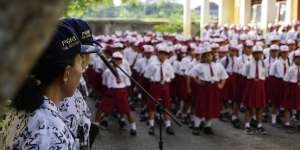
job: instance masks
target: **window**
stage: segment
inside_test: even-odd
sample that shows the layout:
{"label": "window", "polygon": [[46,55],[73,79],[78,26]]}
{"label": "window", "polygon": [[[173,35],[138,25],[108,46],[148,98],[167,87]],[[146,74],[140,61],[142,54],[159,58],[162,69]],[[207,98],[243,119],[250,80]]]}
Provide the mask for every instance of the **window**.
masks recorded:
{"label": "window", "polygon": [[276,22],[284,22],[285,21],[286,11],[286,2],[277,2],[276,5],[277,9],[277,13]]}
{"label": "window", "polygon": [[251,22],[254,23],[259,23],[261,19],[261,4],[254,4],[256,5],[252,5],[251,12]]}

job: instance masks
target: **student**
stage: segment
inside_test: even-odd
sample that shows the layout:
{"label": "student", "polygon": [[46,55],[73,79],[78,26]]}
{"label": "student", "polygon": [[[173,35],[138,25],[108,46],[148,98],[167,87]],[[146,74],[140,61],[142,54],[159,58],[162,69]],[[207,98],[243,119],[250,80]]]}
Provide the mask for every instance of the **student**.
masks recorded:
{"label": "student", "polygon": [[[135,119],[132,112],[131,112],[128,101],[128,88],[130,85],[130,79],[118,68],[116,68],[117,71],[119,75],[119,79],[117,79],[109,69],[106,69],[103,74],[103,83],[107,88],[107,89],[104,95],[103,99],[100,104],[100,109],[103,114],[102,116],[104,117],[110,114],[116,109],[116,111],[122,115],[126,115],[129,123],[130,123],[131,127],[130,131],[130,135],[135,136],[136,136],[136,126]],[[132,74],[129,65],[123,63],[123,55],[119,52],[114,52],[112,56],[112,60],[114,61],[115,65],[117,65],[120,67],[130,75]],[[123,128],[123,124],[120,124],[120,127]]]}
{"label": "student", "polygon": [[[83,67],[81,54],[91,50],[92,49],[81,46],[80,41],[72,29],[64,25],[58,25],[55,33],[47,49],[46,49],[33,67],[28,76],[14,98],[12,98],[12,104],[11,102],[12,111],[8,114],[4,125],[3,132],[4,134],[1,146],[7,149],[70,149],[79,149],[79,145],[77,137],[72,132],[68,126],[64,123],[65,119],[60,113],[57,106],[64,98],[72,96],[79,84],[82,73],[84,69]],[[92,51],[98,51],[95,47]]]}
{"label": "student", "polygon": [[[265,66],[263,62],[263,49],[261,46],[255,45],[253,48],[253,59],[245,64],[243,70],[243,74],[246,78],[246,82],[244,95],[245,97],[244,102],[245,108],[246,106],[245,123],[245,132],[248,134],[254,134],[254,130],[260,133],[261,134],[267,134],[266,130],[263,128],[262,123],[262,113],[267,104],[266,100],[265,81],[267,74]],[[250,123],[252,116],[255,116],[258,122],[257,128],[253,129],[250,127]]]}
{"label": "student", "polygon": [[[170,50],[167,44],[163,43],[157,45],[158,51],[158,58],[154,60],[148,66],[144,74],[145,78],[147,78],[150,82],[150,92],[153,97],[157,100],[167,109],[169,109],[171,104],[170,89],[170,82],[174,79],[175,75],[174,74],[174,70],[168,60],[167,60],[169,56]],[[155,103],[150,100],[148,101],[149,117],[149,124],[150,126],[148,134],[153,135],[155,134],[154,123],[154,119],[156,111],[156,108]],[[172,127],[171,126],[171,121],[168,115],[164,115],[165,120],[166,132],[167,134],[174,135],[174,131]]]}
{"label": "student", "polygon": [[201,58],[202,62],[191,69],[189,74],[193,77],[193,79],[198,85],[197,91],[198,93],[196,102],[195,115],[195,124],[193,132],[194,135],[199,135],[200,131],[201,118],[205,118],[206,122],[204,129],[204,134],[214,134],[214,133],[211,127],[212,123],[212,120],[219,117],[221,109],[220,94],[220,90],[225,86],[225,81],[228,77],[226,71],[222,65],[213,61],[213,53],[210,47],[204,47],[201,52],[202,57]]}
{"label": "student", "polygon": [[[284,91],[284,83],[283,79],[288,70],[288,69],[290,65],[288,58],[288,56],[289,48],[286,46],[284,45],[280,47],[280,49],[279,57],[271,66],[269,72],[269,87],[267,87],[270,93],[269,97],[271,101],[270,101],[272,105],[272,120],[271,122],[274,127],[275,125],[276,127],[278,118],[277,117],[278,111],[284,98]],[[271,54],[272,56],[272,49],[279,48],[278,46],[271,46]]]}
{"label": "student", "polygon": [[[286,84],[285,86],[286,86],[284,94],[284,99],[282,102],[282,106],[285,110],[284,124],[285,128],[292,131],[292,128],[290,123],[291,119],[291,111],[294,109],[299,110],[300,108],[300,83],[300,50],[296,50],[294,54],[294,58],[293,58],[295,63],[290,67],[284,77],[284,80]],[[298,126],[298,129],[300,129],[300,126]]]}

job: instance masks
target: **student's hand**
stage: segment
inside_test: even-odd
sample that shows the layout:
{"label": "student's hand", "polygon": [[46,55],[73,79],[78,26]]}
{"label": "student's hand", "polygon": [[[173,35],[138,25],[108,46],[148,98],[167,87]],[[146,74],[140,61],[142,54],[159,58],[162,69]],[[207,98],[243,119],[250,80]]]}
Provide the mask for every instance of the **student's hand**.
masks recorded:
{"label": "student's hand", "polygon": [[217,83],[219,84],[217,85],[219,89],[223,89],[225,85],[225,80],[223,80]]}
{"label": "student's hand", "polygon": [[116,79],[118,84],[122,83],[121,82],[121,80],[122,79],[118,78]]}

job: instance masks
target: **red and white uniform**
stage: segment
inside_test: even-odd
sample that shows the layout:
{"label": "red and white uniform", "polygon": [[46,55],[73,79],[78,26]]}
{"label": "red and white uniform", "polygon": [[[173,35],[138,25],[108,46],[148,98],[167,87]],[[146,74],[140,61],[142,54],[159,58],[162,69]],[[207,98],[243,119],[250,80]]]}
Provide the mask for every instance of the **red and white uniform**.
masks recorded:
{"label": "red and white uniform", "polygon": [[246,78],[246,82],[244,94],[245,98],[244,101],[244,105],[249,108],[264,108],[266,105],[267,104],[266,99],[265,82],[267,75],[267,71],[264,64],[263,65],[263,61],[258,61],[258,62],[253,59],[252,60],[245,64],[243,70],[243,74]]}
{"label": "red and white uniform", "polygon": [[198,83],[197,94],[197,99],[195,103],[195,115],[200,118],[204,117],[208,119],[220,117],[219,116],[222,106],[221,107],[220,94],[220,90],[217,85],[218,81],[224,80],[228,78],[228,73],[227,75],[226,71],[222,65],[218,63],[212,62],[211,64],[205,63],[200,63],[192,68],[189,73],[193,78],[201,81],[202,83],[199,85]]}
{"label": "red and white uniform", "polygon": [[284,94],[284,99],[282,103],[282,107],[288,109],[300,109],[300,69],[297,65],[293,64],[288,70],[285,76],[284,77],[284,81],[286,82],[286,86]]}
{"label": "red and white uniform", "polygon": [[[116,78],[113,74],[108,68],[104,71],[102,79],[103,79],[103,83],[107,88],[106,93],[105,91],[103,99],[101,102],[99,108],[102,112],[107,113],[111,113],[115,109],[120,113],[129,113],[130,111],[129,105],[128,102],[128,91],[127,86],[128,88],[131,84],[130,79],[118,68],[116,69],[119,75],[119,77],[121,81],[122,82],[118,83]],[[132,74],[129,66],[125,61],[119,66],[130,75]]]}
{"label": "red and white uniform", "polygon": [[[170,91],[170,83],[175,77],[174,70],[170,63],[166,60],[162,63],[157,59],[155,60],[153,60],[153,62],[149,64],[144,74],[144,77],[150,80],[150,92],[155,99],[157,100],[161,100],[162,104],[167,108],[170,107],[171,102]],[[148,104],[148,108],[151,109],[155,109],[155,106],[153,102],[149,100]]]}

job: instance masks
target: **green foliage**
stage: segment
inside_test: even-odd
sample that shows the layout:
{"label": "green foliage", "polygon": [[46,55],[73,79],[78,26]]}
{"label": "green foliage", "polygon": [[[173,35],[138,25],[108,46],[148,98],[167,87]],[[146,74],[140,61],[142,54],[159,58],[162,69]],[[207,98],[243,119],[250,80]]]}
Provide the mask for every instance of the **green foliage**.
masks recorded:
{"label": "green foliage", "polygon": [[182,25],[183,23],[181,17],[182,19],[182,15],[177,14],[173,14],[175,15],[170,16],[169,21],[169,23],[168,23],[157,25],[154,26],[154,30],[157,32],[166,33],[164,32],[169,33],[178,33],[182,32]]}

